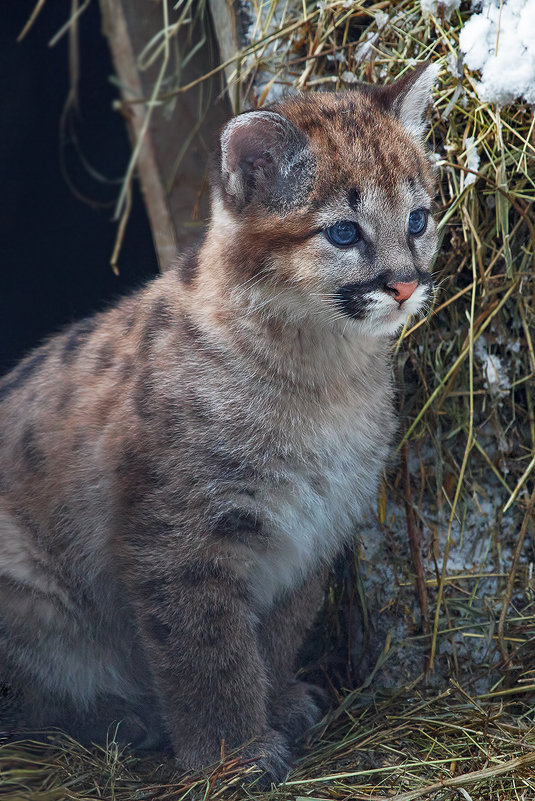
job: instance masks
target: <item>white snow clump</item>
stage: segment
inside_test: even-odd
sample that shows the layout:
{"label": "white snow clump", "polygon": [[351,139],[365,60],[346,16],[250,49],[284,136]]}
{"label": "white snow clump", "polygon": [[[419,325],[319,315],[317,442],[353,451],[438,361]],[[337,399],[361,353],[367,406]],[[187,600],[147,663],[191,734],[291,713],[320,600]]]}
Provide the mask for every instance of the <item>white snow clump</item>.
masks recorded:
{"label": "white snow clump", "polygon": [[481,364],[483,376],[486,383],[491,394],[497,397],[507,395],[511,387],[511,383],[506,371],[502,358],[494,354],[489,353],[487,347],[487,343],[484,337],[480,336],[476,342],[474,347],[474,351]]}
{"label": "white snow clump", "polygon": [[[468,137],[466,140],[466,167],[471,170],[478,171],[480,163],[480,158],[475,145],[475,141],[474,137]],[[466,173],[464,177],[464,187],[472,185],[476,180],[477,176],[472,173]]]}
{"label": "white snow clump", "polygon": [[450,19],[452,13],[460,7],[461,0],[420,0],[421,10],[426,14],[431,14],[436,17],[443,13],[445,19]]}
{"label": "white snow clump", "polygon": [[481,100],[502,105],[521,97],[529,103],[535,103],[535,0],[504,0],[501,9],[499,0],[483,0],[480,13],[473,14],[462,29],[459,41],[460,47],[465,55],[465,62],[470,70],[481,70],[481,80],[477,85],[477,91]]}

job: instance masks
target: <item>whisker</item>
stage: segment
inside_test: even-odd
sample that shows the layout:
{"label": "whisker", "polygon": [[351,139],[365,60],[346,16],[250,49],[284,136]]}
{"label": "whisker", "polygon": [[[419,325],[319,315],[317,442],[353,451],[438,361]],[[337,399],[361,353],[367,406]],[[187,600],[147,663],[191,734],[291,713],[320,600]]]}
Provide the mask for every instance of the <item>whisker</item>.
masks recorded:
{"label": "whisker", "polygon": [[252,280],[256,282],[252,286],[255,286],[260,281],[254,279],[262,279],[265,274],[272,272],[266,267],[256,273],[244,282],[234,287],[234,291],[239,290],[248,286]]}

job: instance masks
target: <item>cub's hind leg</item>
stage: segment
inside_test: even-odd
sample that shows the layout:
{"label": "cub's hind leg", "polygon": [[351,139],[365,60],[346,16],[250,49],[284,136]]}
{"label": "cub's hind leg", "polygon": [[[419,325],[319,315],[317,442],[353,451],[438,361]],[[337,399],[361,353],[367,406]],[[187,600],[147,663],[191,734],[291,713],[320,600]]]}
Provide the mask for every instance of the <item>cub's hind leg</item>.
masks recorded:
{"label": "cub's hind leg", "polygon": [[21,723],[27,727],[35,729],[57,724],[72,717],[70,710],[74,707],[89,709],[98,689],[98,678],[95,673],[95,651],[89,634],[91,627],[83,610],[66,585],[59,572],[58,560],[40,544],[40,539],[21,518],[0,506],[0,663],[2,670],[0,681],[22,695]]}
{"label": "cub's hind leg", "polygon": [[[154,750],[168,747],[169,743],[154,697],[147,696],[129,699],[107,694],[98,694],[89,707],[84,707],[74,700],[49,694],[40,687],[26,687],[20,698],[16,727],[11,725],[11,733],[32,735],[47,729],[58,729],[68,734],[83,745],[97,744],[102,746],[114,741],[121,747],[128,746],[143,750]],[[1,703],[0,704],[0,733],[2,730]]]}
{"label": "cub's hind leg", "polygon": [[60,634],[64,626],[69,606],[68,597],[61,589],[55,577],[48,552],[37,545],[33,534],[19,518],[0,506],[0,664],[4,673],[0,679],[6,683],[21,687],[28,682],[44,685],[55,683],[50,669],[63,649]]}
{"label": "cub's hind leg", "polygon": [[269,703],[269,717],[271,725],[294,742],[301,740],[308,729],[318,721],[326,704],[326,697],[323,689],[295,678],[295,671],[297,654],[322,605],[327,571],[323,568],[306,577],[299,587],[281,597],[263,620],[260,635],[264,657],[269,669],[272,687]]}

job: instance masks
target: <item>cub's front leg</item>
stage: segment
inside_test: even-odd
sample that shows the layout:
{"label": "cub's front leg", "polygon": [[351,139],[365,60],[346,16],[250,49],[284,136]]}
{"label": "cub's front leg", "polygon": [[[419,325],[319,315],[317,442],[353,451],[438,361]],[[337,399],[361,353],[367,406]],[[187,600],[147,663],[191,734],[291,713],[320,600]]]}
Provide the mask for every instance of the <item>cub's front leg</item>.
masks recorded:
{"label": "cub's front leg", "polygon": [[206,549],[194,549],[194,555],[176,565],[176,557],[171,548],[155,557],[154,551],[132,560],[129,584],[140,632],[176,757],[180,765],[192,769],[203,768],[219,759],[223,741],[226,752],[247,744],[242,753],[243,758],[253,761],[266,775],[268,782],[282,782],[289,770],[290,755],[284,735],[269,727],[267,714],[268,680],[266,668],[257,643],[257,625],[242,567],[231,554],[211,553]]}
{"label": "cub's front leg", "polygon": [[299,650],[321,607],[323,601],[328,570],[323,567],[308,575],[295,589],[283,593],[262,620],[260,631],[261,648],[272,677],[269,704],[269,719],[272,726],[283,733],[293,744],[302,739],[308,730],[320,719],[322,711],[326,704],[326,695],[320,688],[295,678],[296,660]]}

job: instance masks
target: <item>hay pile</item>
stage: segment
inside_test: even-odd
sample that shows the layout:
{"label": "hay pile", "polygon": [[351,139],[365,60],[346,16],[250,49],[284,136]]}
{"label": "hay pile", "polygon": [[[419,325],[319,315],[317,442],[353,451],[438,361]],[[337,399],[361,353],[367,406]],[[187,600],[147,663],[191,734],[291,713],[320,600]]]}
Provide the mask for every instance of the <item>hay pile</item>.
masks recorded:
{"label": "hay pile", "polygon": [[[444,2],[321,2],[310,5],[274,1],[257,7],[249,30],[251,39],[239,62],[234,78],[248,88],[254,106],[277,98],[283,91],[350,88],[356,80],[387,81],[404,73],[417,61],[427,59],[442,65],[428,136],[440,173],[437,207],[442,245],[434,270],[440,289],[433,313],[404,331],[394,349],[403,433],[395,463],[379,497],[376,523],[363,529],[360,576],[350,577],[345,600],[356,599],[363,608],[354,629],[377,617],[382,638],[374,650],[376,657],[388,631],[393,628],[399,656],[392,669],[402,671],[420,648],[420,666],[444,677],[453,672],[489,691],[495,682],[513,687],[521,681],[532,683],[534,621],[532,564],[535,556],[532,536],[535,493],[535,325],[534,276],[535,219],[531,205],[535,195],[535,122],[532,107],[519,101],[500,108],[480,100],[477,75],[464,68],[458,35],[472,12],[468,3]],[[388,540],[392,567],[379,570]],[[413,664],[405,677],[415,676]],[[385,593],[385,583],[396,585]]]}
{"label": "hay pile", "polygon": [[[236,59],[233,94],[261,105],[287,89],[344,89],[358,79],[383,81],[400,75],[417,60],[428,59],[442,64],[429,137],[441,176],[437,200],[442,246],[435,268],[440,288],[437,304],[427,319],[407,327],[394,347],[403,431],[397,460],[383,484],[373,529],[388,546],[388,574],[362,549],[359,558],[346,563],[333,581],[315,649],[322,652],[320,668],[332,690],[334,710],[309,740],[303,759],[287,784],[265,795],[247,790],[256,799],[448,799],[509,801],[535,798],[535,594],[533,533],[535,496],[535,224],[531,204],[535,196],[535,145],[533,108],[518,102],[500,109],[479,100],[476,75],[463,68],[458,49],[459,32],[470,11],[468,2],[448,18],[423,14],[419,1],[377,2],[273,0],[260,6],[254,1],[248,42]],[[237,781],[249,769],[229,756],[208,778],[178,776],[163,755],[140,757],[118,752],[112,740],[108,749],[89,751],[61,737],[57,741],[8,743],[0,747],[0,798],[48,801],[63,799],[234,799],[247,797]],[[364,639],[373,655],[370,664],[358,659]]]}
{"label": "hay pile", "polygon": [[372,801],[431,799],[458,799],[464,801],[529,801],[535,797],[535,733],[531,724],[532,709],[517,699],[479,699],[470,697],[456,682],[448,689],[430,697],[412,686],[390,696],[358,690],[340,699],[341,704],[312,736],[305,754],[287,783],[267,792],[255,792],[254,782],[245,789],[240,782],[253,770],[230,755],[205,776],[182,775],[174,771],[171,760],[160,754],[141,758],[119,750],[111,740],[107,749],[87,749],[64,737],[48,743],[28,740],[0,747],[0,798],[10,801],[85,801],[89,799],[172,801],[220,799],[232,801],[251,797],[260,801],[304,801],[368,799]]}

